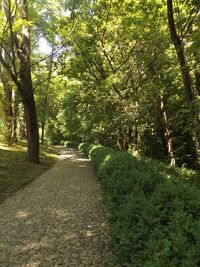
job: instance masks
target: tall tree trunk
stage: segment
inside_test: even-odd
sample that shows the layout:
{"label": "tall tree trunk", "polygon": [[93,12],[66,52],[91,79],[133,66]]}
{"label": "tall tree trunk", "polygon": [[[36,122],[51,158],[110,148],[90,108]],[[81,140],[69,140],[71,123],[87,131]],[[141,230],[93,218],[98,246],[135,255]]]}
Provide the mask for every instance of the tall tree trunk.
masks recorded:
{"label": "tall tree trunk", "polygon": [[134,144],[136,148],[138,145],[138,128],[136,123],[135,122],[134,136]]}
{"label": "tall tree trunk", "polygon": [[200,95],[200,72],[196,71],[195,74],[195,78],[196,88],[196,92],[199,97]]}
{"label": "tall tree trunk", "polygon": [[3,114],[5,129],[5,140],[8,145],[11,145],[13,141],[12,138],[12,119],[13,115],[12,108],[12,87],[11,82],[9,78],[6,74],[1,72],[1,79],[3,86],[4,91],[3,94]]}
{"label": "tall tree trunk", "polygon": [[191,108],[191,119],[193,122],[194,129],[196,140],[198,144],[198,147],[200,147],[200,123],[198,115],[199,115],[194,102],[194,97],[192,83],[191,79],[190,72],[185,56],[183,44],[183,42],[179,36],[178,36],[176,28],[174,19],[173,0],[167,0],[168,20],[169,27],[171,39],[174,45],[176,52],[181,71],[185,92],[185,96],[186,102],[189,108]]}
{"label": "tall tree trunk", "polygon": [[12,128],[13,126],[12,134],[13,134],[12,138],[14,142],[16,142],[18,138],[17,137],[17,126],[19,111],[19,98],[17,90],[15,93],[14,91],[13,107],[13,123]]}
{"label": "tall tree trunk", "polygon": [[24,105],[23,107],[23,116],[20,117],[19,122],[19,135],[21,140],[25,140],[23,139],[27,140],[26,124],[25,118]]}
{"label": "tall tree trunk", "polygon": [[[8,145],[11,145],[13,141],[12,140],[12,88],[11,79],[7,73],[3,68],[1,68],[0,73],[0,79],[3,85],[4,94],[3,99],[3,113],[5,128],[5,140]],[[11,52],[11,45],[7,42],[6,42],[1,52],[2,52],[2,56],[4,57],[5,62],[9,62],[9,55]],[[9,16],[9,4],[6,0],[2,0],[1,4],[1,8],[5,13],[6,18],[10,17]],[[8,39],[8,34],[6,33],[4,38]]]}
{"label": "tall tree trunk", "polygon": [[175,166],[175,160],[173,148],[172,142],[172,138],[171,138],[169,130],[168,119],[166,109],[164,96],[162,95],[160,98],[160,108],[162,116],[163,122],[164,133],[167,144],[167,149],[171,165],[171,166]]}
{"label": "tall tree trunk", "polygon": [[[7,20],[9,27],[10,33],[11,55],[12,60],[11,64],[7,63],[0,52],[0,61],[12,80],[16,85],[24,106],[28,140],[28,154],[27,159],[31,162],[35,163],[39,163],[39,136],[37,118],[35,103],[33,92],[33,88],[31,75],[30,52],[30,28],[26,25],[22,26],[21,36],[19,32],[17,36],[16,33],[14,33],[12,28],[13,24],[13,20],[11,12],[11,0],[4,0],[9,10]],[[19,0],[17,4],[17,8],[19,12],[22,21],[28,21],[28,0]],[[17,72],[16,56],[19,60],[19,65],[20,69]],[[17,51],[17,56],[15,52],[15,48]]]}
{"label": "tall tree trunk", "polygon": [[28,152],[27,159],[31,162],[38,163],[39,161],[39,139],[38,128],[36,111],[33,93],[31,96],[30,94],[28,99],[23,101],[24,107],[25,119],[26,121],[27,137]]}
{"label": "tall tree trunk", "polygon": [[[33,92],[33,88],[31,75],[30,56],[30,30],[27,26],[23,26],[22,33],[22,41],[18,47],[17,51],[18,57],[20,61],[20,74],[21,86],[19,89],[24,107],[25,116],[27,132],[28,152],[27,158],[30,162],[39,163],[39,135],[37,117],[35,102]],[[19,9],[22,19],[28,21],[28,5],[27,0],[19,0]]]}
{"label": "tall tree trunk", "polygon": [[[45,140],[45,133],[46,119],[46,109],[43,115],[42,113],[41,128],[41,144],[44,144]],[[47,106],[48,99],[47,94],[45,97],[45,102]]]}
{"label": "tall tree trunk", "polygon": [[41,121],[41,143],[44,144],[45,134],[45,130],[47,114],[48,102],[49,87],[51,82],[52,72],[53,59],[54,51],[54,46],[52,46],[51,57],[50,56],[49,69],[47,82],[45,95],[44,102],[44,108]]}

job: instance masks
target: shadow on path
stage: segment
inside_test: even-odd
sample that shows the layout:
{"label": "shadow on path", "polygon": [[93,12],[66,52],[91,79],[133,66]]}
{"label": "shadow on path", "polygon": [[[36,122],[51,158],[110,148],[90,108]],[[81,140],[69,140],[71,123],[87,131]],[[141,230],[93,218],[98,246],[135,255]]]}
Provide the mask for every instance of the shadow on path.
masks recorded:
{"label": "shadow on path", "polygon": [[24,189],[19,191],[14,195],[6,200],[0,207],[0,267],[23,267],[34,266],[49,267],[54,266],[85,267],[103,267],[103,263],[104,257],[108,255],[110,249],[108,233],[101,189],[92,167],[90,161],[80,154],[72,149],[67,149],[60,146],[60,160],[49,170],[39,177],[32,183]]}

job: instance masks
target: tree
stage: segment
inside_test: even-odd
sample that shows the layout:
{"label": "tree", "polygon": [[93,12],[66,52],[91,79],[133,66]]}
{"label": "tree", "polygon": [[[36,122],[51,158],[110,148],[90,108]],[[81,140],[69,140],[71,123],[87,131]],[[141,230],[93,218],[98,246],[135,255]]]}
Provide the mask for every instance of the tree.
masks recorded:
{"label": "tree", "polygon": [[[180,31],[180,35],[178,35],[175,23],[174,16],[173,0],[167,0],[168,21],[171,39],[174,45],[176,52],[181,71],[185,94],[185,100],[187,104],[188,108],[192,111],[188,114],[193,122],[196,140],[198,143],[198,147],[200,147],[200,128],[199,113],[196,107],[194,90],[193,87],[192,80],[190,72],[189,64],[187,62],[184,49],[183,36],[182,28],[186,28],[185,31],[187,31],[189,26],[190,28],[191,26],[192,21],[187,21],[186,25],[179,25],[181,29],[179,29]],[[181,21],[178,22],[181,23]]]}
{"label": "tree", "polygon": [[[11,0],[5,0],[7,5],[9,8],[9,16],[7,19],[8,24],[10,33],[9,40],[11,48],[11,56],[7,50],[6,53],[10,56],[12,60],[10,63],[6,62],[1,53],[0,56],[0,61],[2,65],[7,72],[10,77],[15,84],[19,93],[24,106],[25,118],[26,122],[27,134],[27,141],[28,153],[27,158],[30,162],[39,163],[39,138],[37,118],[35,103],[33,92],[33,88],[31,75],[30,50],[30,25],[28,14],[28,4],[27,0],[20,0],[19,5],[15,7],[14,12],[11,8]],[[18,31],[15,31],[13,27],[14,24],[13,19],[13,14],[18,14],[20,18],[14,17],[15,21],[15,26],[18,27]]]}
{"label": "tree", "polygon": [[[13,121],[12,100],[12,96],[13,86],[12,81],[9,76],[7,72],[2,68],[0,68],[0,81],[2,82],[3,86],[3,91],[1,99],[2,103],[3,119],[5,127],[5,133],[6,131],[5,138],[7,145],[11,145],[13,141],[12,138],[12,125]],[[9,63],[10,59],[9,60],[9,55],[11,52],[11,46],[8,39],[9,39],[9,35],[5,30],[4,36],[5,42],[3,47],[1,47],[1,51],[0,52],[4,58],[5,62]],[[5,0],[2,0],[0,6],[2,10],[5,14],[5,17],[8,21],[10,10],[8,4]]]}

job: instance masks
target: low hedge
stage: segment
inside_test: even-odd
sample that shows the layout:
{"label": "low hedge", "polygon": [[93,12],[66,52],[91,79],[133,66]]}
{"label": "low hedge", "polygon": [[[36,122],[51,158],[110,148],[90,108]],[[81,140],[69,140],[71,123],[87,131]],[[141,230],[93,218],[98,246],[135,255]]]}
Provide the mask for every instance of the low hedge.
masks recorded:
{"label": "low hedge", "polygon": [[180,169],[171,168],[161,163],[148,159],[139,159],[125,152],[116,151],[102,146],[91,146],[82,144],[80,148],[88,155],[96,168],[106,193],[107,202],[110,219],[111,230],[116,256],[115,262],[112,266],[156,267],[196,267],[200,265],[200,190],[195,184],[186,180],[195,173],[185,172],[185,176],[181,173]]}
{"label": "low hedge", "polygon": [[79,142],[75,141],[65,141],[64,145],[71,148],[78,149],[79,145]]}

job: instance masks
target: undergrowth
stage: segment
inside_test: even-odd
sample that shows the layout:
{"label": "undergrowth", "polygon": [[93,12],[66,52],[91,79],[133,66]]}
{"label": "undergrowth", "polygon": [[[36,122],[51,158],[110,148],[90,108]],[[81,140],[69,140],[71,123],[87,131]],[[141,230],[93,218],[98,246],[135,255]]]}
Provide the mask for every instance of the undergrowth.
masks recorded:
{"label": "undergrowth", "polygon": [[92,162],[96,168],[106,194],[107,203],[111,230],[115,253],[116,257],[110,261],[110,266],[133,267],[195,267],[200,266],[200,192],[199,186],[194,181],[198,179],[198,173],[187,169],[171,167],[163,163],[150,159],[134,157],[128,153],[110,149],[99,145],[93,146],[86,144],[80,144],[79,149],[91,158]]}

